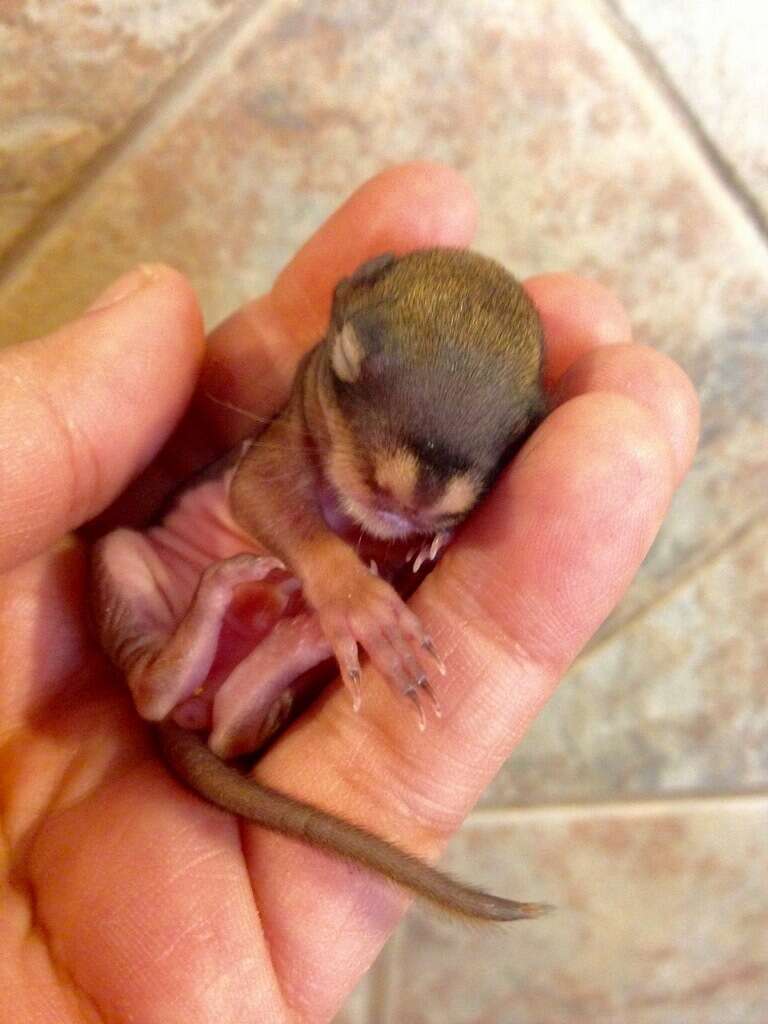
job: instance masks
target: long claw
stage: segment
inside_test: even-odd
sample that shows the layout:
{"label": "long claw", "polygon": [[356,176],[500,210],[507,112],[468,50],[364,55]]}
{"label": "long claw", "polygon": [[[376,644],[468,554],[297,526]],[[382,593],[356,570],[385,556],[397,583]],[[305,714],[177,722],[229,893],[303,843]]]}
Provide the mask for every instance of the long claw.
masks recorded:
{"label": "long claw", "polygon": [[418,572],[422,565],[427,561],[428,555],[426,548],[422,548],[419,552],[413,563],[412,570],[414,574]]}
{"label": "long claw", "polygon": [[425,693],[430,701],[435,715],[438,719],[442,717],[442,712],[440,704],[436,695],[428,679],[425,676],[419,684],[421,691]]}
{"label": "long claw", "polygon": [[353,711],[359,712],[362,704],[361,673],[359,668],[353,668],[343,674],[343,680],[351,695]]}
{"label": "long claw", "polygon": [[415,689],[411,689],[404,694],[413,704],[419,716],[419,730],[423,733],[426,729],[427,723],[425,713],[422,705],[419,699],[419,695]]}
{"label": "long claw", "polygon": [[428,652],[435,662],[441,675],[445,676],[448,673],[444,662],[437,650],[434,643],[430,637],[425,637],[422,641],[422,647]]}

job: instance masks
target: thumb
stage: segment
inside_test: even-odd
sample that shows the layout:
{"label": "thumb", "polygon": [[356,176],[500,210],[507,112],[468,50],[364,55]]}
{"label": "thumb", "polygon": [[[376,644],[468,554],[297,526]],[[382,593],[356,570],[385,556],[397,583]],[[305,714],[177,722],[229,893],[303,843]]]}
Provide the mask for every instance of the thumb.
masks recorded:
{"label": "thumb", "polygon": [[180,417],[191,395],[203,353],[202,319],[191,286],[178,272],[161,265],[148,265],[129,272],[112,285],[80,319],[43,338],[8,347],[0,355],[0,570],[20,563],[104,508],[151,459]]}

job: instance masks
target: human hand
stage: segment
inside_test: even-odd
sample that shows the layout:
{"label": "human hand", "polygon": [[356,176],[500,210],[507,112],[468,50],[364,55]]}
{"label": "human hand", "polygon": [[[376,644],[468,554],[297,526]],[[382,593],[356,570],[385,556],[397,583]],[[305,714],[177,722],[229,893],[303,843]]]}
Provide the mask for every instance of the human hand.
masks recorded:
{"label": "human hand", "polygon": [[[63,535],[111,505],[100,522],[141,520],[173,482],[239,439],[249,424],[207,396],[269,416],[285,396],[298,356],[322,334],[335,281],[371,255],[438,244],[468,244],[475,210],[466,186],[447,169],[414,164],[386,172],[362,187],[298,254],[267,296],[248,304],[214,332],[204,358],[197,301],[180,275],[159,266],[117,284],[139,288],[42,340],[0,352],[2,486],[0,490],[1,774],[5,876],[0,923],[0,1018],[27,1022],[124,1021],[163,1022],[327,1021],[377,953],[409,901],[387,883],[313,849],[238,821],[181,789],[159,762],[149,730],[94,644],[87,623],[87,544]],[[603,288],[568,275],[546,275],[526,284],[545,323],[550,383],[559,402],[410,603],[446,659],[448,673],[439,686],[443,717],[420,734],[410,717],[392,713],[392,693],[369,679],[361,715],[336,686],[271,749],[259,767],[263,780],[387,837],[421,857],[434,859],[537,713],[572,659],[620,598],[642,560],[695,448],[698,405],[685,375],[664,356],[631,343],[626,315]],[[160,454],[155,457],[193,395],[192,406]],[[546,891],[511,895],[546,899]]]}

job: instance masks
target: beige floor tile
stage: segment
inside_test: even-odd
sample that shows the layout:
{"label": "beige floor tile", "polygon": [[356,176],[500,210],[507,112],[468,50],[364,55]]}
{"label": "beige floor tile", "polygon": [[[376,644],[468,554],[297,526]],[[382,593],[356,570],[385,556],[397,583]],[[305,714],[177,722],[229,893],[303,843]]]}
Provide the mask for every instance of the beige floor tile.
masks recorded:
{"label": "beige floor tile", "polygon": [[768,88],[768,65],[765,60],[765,47],[768,36],[768,7],[760,0],[740,0],[726,5],[715,0],[698,0],[694,3],[670,3],[665,0],[614,0],[615,5],[635,28],[705,133],[759,204],[764,216],[768,216],[768,136],[764,106]]}
{"label": "beige floor tile", "polygon": [[422,911],[409,916],[396,940],[400,964],[393,988],[390,1012],[380,1024],[679,1024],[762,1024],[768,1017],[768,891],[765,885],[765,861],[768,848],[768,803],[765,799],[688,803],[525,814],[507,823],[491,818],[466,831],[452,846],[446,865],[502,893],[524,898],[547,898],[558,905],[558,911],[544,920],[488,929],[467,929]]}
{"label": "beige floor tile", "polygon": [[646,614],[581,659],[484,796],[485,806],[667,793],[735,791],[768,787],[768,633],[765,628],[768,605],[768,520],[762,519],[718,559]]}
{"label": "beige floor tile", "polygon": [[51,200],[71,187],[85,166],[152,98],[159,86],[184,62],[234,5],[234,0],[162,0],[147,6],[127,0],[69,0],[65,5],[52,0],[5,0],[0,7],[0,255]]}

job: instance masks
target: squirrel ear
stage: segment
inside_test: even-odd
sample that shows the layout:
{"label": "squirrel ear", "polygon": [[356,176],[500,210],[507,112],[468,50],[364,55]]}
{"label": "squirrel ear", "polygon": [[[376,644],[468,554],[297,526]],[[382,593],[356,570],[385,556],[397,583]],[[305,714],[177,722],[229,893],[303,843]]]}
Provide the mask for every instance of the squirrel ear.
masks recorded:
{"label": "squirrel ear", "polygon": [[382,276],[383,272],[389,268],[395,261],[395,256],[391,253],[384,253],[365,262],[359,266],[347,280],[347,282],[354,285],[361,284],[372,284]]}
{"label": "squirrel ear", "polygon": [[353,383],[358,380],[365,355],[365,350],[351,321],[347,321],[336,333],[332,343],[331,352],[331,366],[337,378],[345,383]]}
{"label": "squirrel ear", "polygon": [[345,300],[353,289],[359,286],[370,286],[377,282],[396,261],[395,257],[390,253],[384,253],[361,264],[351,275],[340,280],[334,291],[332,305],[332,320],[339,326],[342,318],[342,307]]}

